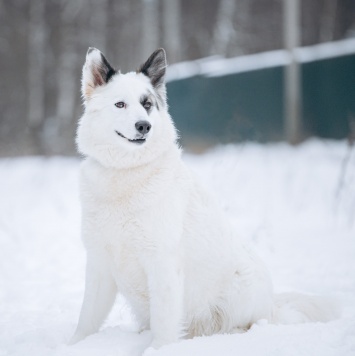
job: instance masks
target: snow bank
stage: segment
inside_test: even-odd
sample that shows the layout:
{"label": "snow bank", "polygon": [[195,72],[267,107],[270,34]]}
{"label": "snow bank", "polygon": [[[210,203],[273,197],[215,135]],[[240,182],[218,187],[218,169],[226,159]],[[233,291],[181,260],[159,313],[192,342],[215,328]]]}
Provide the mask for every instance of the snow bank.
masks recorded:
{"label": "snow bank", "polygon": [[[348,356],[355,354],[355,154],[342,142],[310,141],[296,148],[284,144],[262,145],[256,144],[230,145],[217,148],[201,156],[185,155],[185,160],[204,184],[210,188],[221,201],[235,228],[262,256],[271,271],[276,291],[298,290],[337,297],[343,306],[343,318],[329,323],[312,323],[300,325],[276,326],[261,321],[245,334],[202,337],[167,346],[155,353],[161,356],[188,355],[219,356],[246,355]],[[80,240],[80,209],[78,199],[78,160],[61,158],[19,158],[0,161],[0,355],[73,356],[139,356],[152,339],[149,331],[138,335],[128,307],[120,297],[112,313],[100,332],[71,347],[65,345],[75,327],[81,304],[84,285],[85,256]]]}

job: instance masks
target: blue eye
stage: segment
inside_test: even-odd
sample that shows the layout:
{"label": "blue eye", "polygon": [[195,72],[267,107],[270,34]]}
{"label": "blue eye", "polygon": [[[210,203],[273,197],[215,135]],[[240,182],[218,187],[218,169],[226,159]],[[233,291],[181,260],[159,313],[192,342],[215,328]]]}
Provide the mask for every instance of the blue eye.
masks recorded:
{"label": "blue eye", "polygon": [[114,103],[116,104],[114,105],[118,108],[125,108],[126,106],[126,104],[125,103],[121,101],[121,102]]}

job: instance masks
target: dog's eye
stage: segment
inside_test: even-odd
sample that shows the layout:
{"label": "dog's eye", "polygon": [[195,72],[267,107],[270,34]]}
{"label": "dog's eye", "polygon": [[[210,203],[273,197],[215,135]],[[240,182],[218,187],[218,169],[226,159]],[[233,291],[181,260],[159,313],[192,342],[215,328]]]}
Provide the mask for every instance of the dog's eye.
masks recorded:
{"label": "dog's eye", "polygon": [[143,106],[146,110],[148,110],[152,107],[152,103],[148,101],[144,103]]}
{"label": "dog's eye", "polygon": [[115,103],[115,106],[118,108],[125,108],[126,106],[127,105],[123,102],[119,102]]}

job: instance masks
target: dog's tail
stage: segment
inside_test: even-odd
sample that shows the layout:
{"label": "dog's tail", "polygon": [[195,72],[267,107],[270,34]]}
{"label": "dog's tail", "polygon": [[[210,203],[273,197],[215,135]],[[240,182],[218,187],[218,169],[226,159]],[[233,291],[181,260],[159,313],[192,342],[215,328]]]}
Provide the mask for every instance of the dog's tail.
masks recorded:
{"label": "dog's tail", "polygon": [[295,293],[285,293],[281,294],[275,294],[274,299],[273,322],[277,324],[289,324],[309,322],[324,322],[336,319],[340,316],[340,309],[336,301],[332,299],[318,296],[311,296]]}

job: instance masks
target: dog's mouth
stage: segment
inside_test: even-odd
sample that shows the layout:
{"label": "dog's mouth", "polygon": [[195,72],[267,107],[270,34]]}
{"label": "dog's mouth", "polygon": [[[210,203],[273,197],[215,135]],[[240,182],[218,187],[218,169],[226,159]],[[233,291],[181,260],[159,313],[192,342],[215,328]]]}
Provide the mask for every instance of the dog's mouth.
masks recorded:
{"label": "dog's mouth", "polygon": [[145,143],[146,139],[146,137],[144,136],[139,137],[134,139],[130,139],[126,137],[122,134],[119,132],[115,130],[116,134],[121,137],[127,140],[128,141],[139,145]]}

